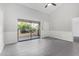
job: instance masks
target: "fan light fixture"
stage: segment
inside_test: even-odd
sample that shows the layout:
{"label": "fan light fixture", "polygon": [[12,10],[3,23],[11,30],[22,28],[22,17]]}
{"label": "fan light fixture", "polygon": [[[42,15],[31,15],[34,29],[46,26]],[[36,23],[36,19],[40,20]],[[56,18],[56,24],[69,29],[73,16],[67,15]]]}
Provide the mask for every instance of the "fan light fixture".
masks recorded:
{"label": "fan light fixture", "polygon": [[46,8],[51,5],[56,6],[56,4],[54,3],[48,3],[45,5],[45,9]]}

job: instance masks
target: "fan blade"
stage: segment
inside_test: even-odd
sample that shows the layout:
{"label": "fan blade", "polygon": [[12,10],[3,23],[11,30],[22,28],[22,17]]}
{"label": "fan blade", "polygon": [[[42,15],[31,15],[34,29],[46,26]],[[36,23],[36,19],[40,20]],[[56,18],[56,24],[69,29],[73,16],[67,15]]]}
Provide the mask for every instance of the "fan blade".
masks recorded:
{"label": "fan blade", "polygon": [[54,3],[50,3],[55,6],[57,5]]}
{"label": "fan blade", "polygon": [[45,8],[47,8],[47,5],[45,5]]}

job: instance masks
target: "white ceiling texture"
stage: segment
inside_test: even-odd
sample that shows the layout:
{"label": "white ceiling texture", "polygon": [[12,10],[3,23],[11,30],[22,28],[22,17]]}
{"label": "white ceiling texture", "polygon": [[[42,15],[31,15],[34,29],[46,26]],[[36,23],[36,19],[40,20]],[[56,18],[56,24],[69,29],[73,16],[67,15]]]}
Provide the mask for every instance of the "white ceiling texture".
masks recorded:
{"label": "white ceiling texture", "polygon": [[21,3],[21,5],[23,5],[36,10],[49,14],[50,14],[55,10],[63,4],[61,3],[56,3],[56,6],[51,5],[46,8],[45,9],[45,5],[48,3]]}

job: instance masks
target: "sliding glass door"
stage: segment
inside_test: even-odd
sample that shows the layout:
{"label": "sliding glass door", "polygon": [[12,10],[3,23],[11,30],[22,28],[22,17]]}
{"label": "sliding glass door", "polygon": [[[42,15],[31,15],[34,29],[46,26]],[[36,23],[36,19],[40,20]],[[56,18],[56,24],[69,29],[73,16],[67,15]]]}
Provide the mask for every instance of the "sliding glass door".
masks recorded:
{"label": "sliding glass door", "polygon": [[39,23],[32,23],[32,25],[33,29],[31,34],[33,39],[35,38],[39,38],[40,36],[40,31],[39,33],[40,29],[39,25],[40,27]]}
{"label": "sliding glass door", "polygon": [[33,21],[29,21],[19,20],[17,26],[18,24],[18,32],[17,30],[18,34],[18,41],[22,41],[29,40],[33,39],[40,38],[40,22]]}

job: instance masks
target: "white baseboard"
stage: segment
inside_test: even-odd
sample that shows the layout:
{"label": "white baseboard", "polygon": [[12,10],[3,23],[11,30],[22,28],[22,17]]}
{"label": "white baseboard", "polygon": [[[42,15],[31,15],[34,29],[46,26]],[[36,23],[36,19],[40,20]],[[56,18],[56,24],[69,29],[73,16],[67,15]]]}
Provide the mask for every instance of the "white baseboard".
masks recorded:
{"label": "white baseboard", "polygon": [[50,35],[48,36],[52,37],[57,38],[68,41],[73,42],[73,39],[72,32],[62,31],[50,31]]}

